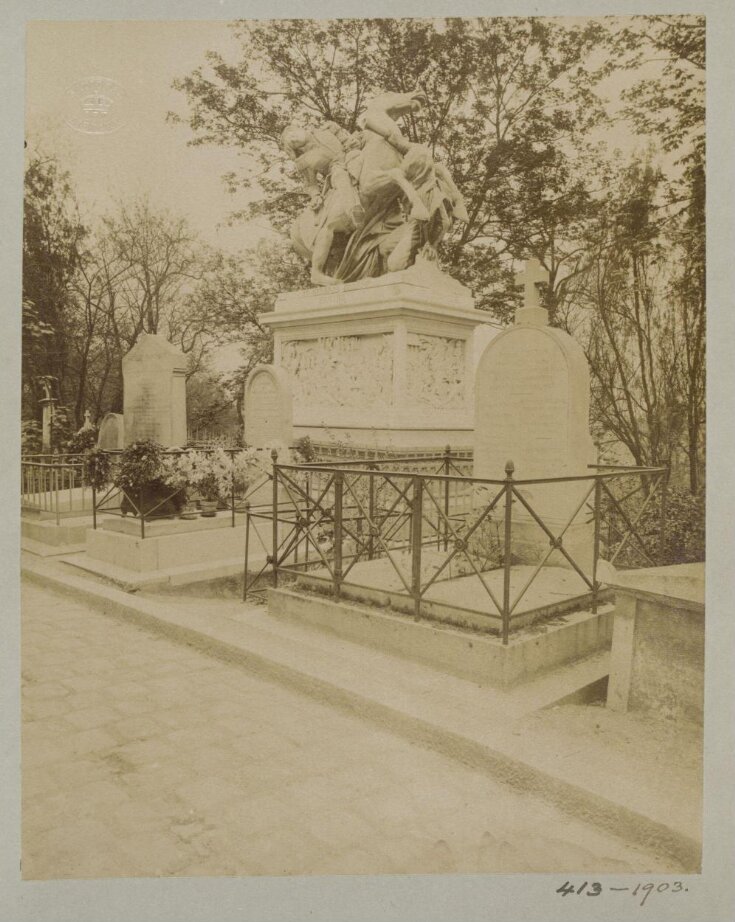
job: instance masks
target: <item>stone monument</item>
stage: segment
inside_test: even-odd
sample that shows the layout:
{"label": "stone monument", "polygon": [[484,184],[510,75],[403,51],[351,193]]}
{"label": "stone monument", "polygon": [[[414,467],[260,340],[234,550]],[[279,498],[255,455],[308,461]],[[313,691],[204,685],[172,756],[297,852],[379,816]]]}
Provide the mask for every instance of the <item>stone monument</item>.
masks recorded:
{"label": "stone monument", "polygon": [[182,352],[160,335],[142,333],[133,347],[122,359],[124,392],[124,439],[126,445],[141,439],[152,439],[167,447],[184,446],[187,440],[186,409],[186,388],[185,383],[186,361]]}
{"label": "stone monument", "polygon": [[293,439],[293,413],[291,387],[288,373],[283,368],[267,364],[260,364],[251,371],[246,383],[244,398],[244,435],[246,446],[259,448],[277,445],[291,446]]}
{"label": "stone monument", "polygon": [[[549,478],[590,474],[589,465],[596,462],[596,453],[589,429],[590,381],[589,368],[581,346],[566,332],[548,325],[548,313],[541,303],[541,288],[548,277],[537,260],[529,260],[520,279],[524,287],[524,305],[516,313],[515,325],[497,336],[486,348],[478,365],[475,383],[474,477],[503,480],[506,461],[513,460],[516,479]],[[561,532],[591,485],[590,481],[570,484],[530,485],[520,492],[556,536]],[[518,501],[513,510],[513,552],[516,559],[530,563],[542,558],[549,549],[549,539]],[[588,563],[592,549],[592,526],[585,523],[591,516],[584,508],[564,535],[564,544],[575,561]],[[566,559],[555,551],[548,562],[563,565]]]}
{"label": "stone monument", "polygon": [[312,283],[321,287],[280,295],[273,311],[260,320],[274,331],[274,364],[288,372],[292,383],[294,436],[309,436],[315,444],[399,453],[442,450],[448,442],[456,449],[471,448],[473,379],[476,360],[475,327],[493,325],[488,315],[475,309],[471,292],[438,268],[437,248],[456,220],[469,220],[463,200],[447,169],[425,145],[411,143],[402,133],[397,119],[421,111],[427,101],[423,92],[408,93],[386,92],[367,102],[360,130],[350,134],[332,121],[308,128],[291,125],[283,132],[282,146],[293,159],[311,200],[292,226],[293,247],[310,264]]}
{"label": "stone monument", "polygon": [[42,408],[42,452],[49,453],[52,447],[52,427],[55,410],[58,400],[52,395],[49,383],[43,380],[44,396],[40,401]]}
{"label": "stone monument", "polygon": [[121,450],[125,447],[124,434],[124,419],[123,414],[109,412],[103,418],[100,424],[97,442],[97,447],[104,450],[110,451]]}

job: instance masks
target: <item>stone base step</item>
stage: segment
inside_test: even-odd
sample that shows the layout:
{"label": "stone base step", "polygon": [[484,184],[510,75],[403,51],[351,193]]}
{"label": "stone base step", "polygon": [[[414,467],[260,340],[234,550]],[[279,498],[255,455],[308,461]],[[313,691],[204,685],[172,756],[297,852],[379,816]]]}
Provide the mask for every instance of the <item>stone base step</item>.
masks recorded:
{"label": "stone base step", "polygon": [[[268,591],[268,609],[271,616],[302,626],[312,626],[335,636],[406,659],[481,685],[496,688],[508,688],[558,667],[611,649],[613,606],[608,604],[600,607],[596,614],[586,611],[573,612],[514,631],[505,646],[499,637],[424,620],[417,620],[399,612],[344,600],[332,600],[298,588],[294,589],[273,589]],[[607,673],[594,671],[586,685],[601,679]]]}

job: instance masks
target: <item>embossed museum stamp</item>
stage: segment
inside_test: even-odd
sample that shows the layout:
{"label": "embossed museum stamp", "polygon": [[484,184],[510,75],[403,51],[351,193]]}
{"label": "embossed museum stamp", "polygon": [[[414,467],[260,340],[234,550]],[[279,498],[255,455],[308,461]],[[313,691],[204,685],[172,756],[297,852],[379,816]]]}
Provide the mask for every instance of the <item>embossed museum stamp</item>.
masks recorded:
{"label": "embossed museum stamp", "polygon": [[126,123],[126,93],[124,87],[111,78],[99,76],[90,76],[74,83],[67,91],[65,121],[68,126],[77,131],[89,134],[108,134],[118,130]]}

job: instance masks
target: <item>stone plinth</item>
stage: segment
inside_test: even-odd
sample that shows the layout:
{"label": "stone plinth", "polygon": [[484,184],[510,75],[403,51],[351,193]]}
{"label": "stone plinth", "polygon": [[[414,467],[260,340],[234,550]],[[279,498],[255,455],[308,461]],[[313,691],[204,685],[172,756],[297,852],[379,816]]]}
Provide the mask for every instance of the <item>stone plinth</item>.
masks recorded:
{"label": "stone plinth", "polygon": [[187,438],[186,411],[186,387],[185,383],[186,361],[182,352],[161,336],[142,333],[135,345],[122,359],[124,391],[124,440],[126,445],[141,439],[153,439],[165,447],[177,447],[185,445]]}
{"label": "stone plinth", "polygon": [[[590,376],[587,361],[579,344],[565,332],[547,325],[547,311],[537,306],[519,309],[515,326],[498,335],[487,347],[478,364],[475,393],[474,477],[503,480],[506,461],[513,460],[517,480],[589,475],[589,465],[595,463],[596,453],[589,431]],[[591,486],[591,480],[580,483],[524,486],[520,492],[556,536],[560,533]],[[513,510],[513,552],[515,559],[529,563],[542,558],[548,549],[550,540],[518,501]],[[583,563],[588,576],[592,550],[592,526],[583,523],[590,515],[583,508],[565,534],[563,542],[576,562]],[[564,556],[555,551],[547,562],[565,566]]]}
{"label": "stone plinth", "polygon": [[615,592],[615,611],[607,704],[610,709],[618,711],[638,710],[652,712],[665,718],[689,720],[702,725],[704,706],[704,563],[653,568],[618,573],[612,586]]}
{"label": "stone plinth", "polygon": [[255,367],[249,374],[245,388],[244,399],[245,443],[249,446],[259,448],[278,445],[290,446],[293,441],[293,403],[290,376],[284,369],[274,365],[262,364]]}
{"label": "stone plinth", "polygon": [[292,382],[294,435],[327,445],[342,442],[360,448],[437,450],[449,443],[456,449],[471,446],[473,422],[474,328],[491,323],[486,314],[474,308],[471,292],[430,263],[421,261],[408,270],[354,283],[295,292],[279,297],[273,311],[260,319],[274,330],[274,363],[288,373]]}

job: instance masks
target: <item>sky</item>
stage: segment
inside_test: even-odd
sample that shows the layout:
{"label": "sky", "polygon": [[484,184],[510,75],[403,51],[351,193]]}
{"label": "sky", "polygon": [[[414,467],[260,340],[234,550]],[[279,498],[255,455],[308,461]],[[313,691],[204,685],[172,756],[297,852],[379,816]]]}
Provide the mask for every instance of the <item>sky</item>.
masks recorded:
{"label": "sky", "polygon": [[[233,63],[240,59],[241,49],[225,21],[58,21],[30,22],[27,33],[27,137],[31,150],[40,144],[42,150],[55,153],[68,171],[85,219],[111,211],[117,199],[148,193],[155,205],[166,207],[176,214],[185,216],[208,243],[230,251],[239,251],[268,230],[265,226],[228,225],[227,216],[247,204],[243,191],[234,196],[224,189],[221,175],[239,168],[241,155],[234,149],[217,146],[186,146],[193,136],[187,124],[171,124],[165,117],[172,109],[186,118],[189,106],[184,94],[172,88],[172,82],[204,63],[207,50],[216,50]],[[90,77],[103,77],[114,82],[114,103],[123,123],[117,130],[106,134],[84,132],[66,123],[78,121],[84,89]],[[615,108],[622,87],[636,79],[632,73],[618,73],[603,89]],[[643,142],[630,133],[617,131],[613,139],[627,154]]]}
{"label": "sky", "polygon": [[[189,126],[166,123],[166,113],[172,109],[185,116],[188,108],[184,94],[171,88],[174,77],[185,76],[204,61],[205,52],[214,48],[234,57],[236,49],[226,22],[189,21],[149,22],[122,21],[114,22],[33,22],[27,28],[27,139],[31,148],[40,143],[42,149],[55,152],[69,172],[84,215],[109,211],[116,199],[147,192],[154,203],[185,216],[209,243],[234,251],[250,243],[247,227],[226,227],[228,214],[245,203],[225,190],[220,176],[238,167],[237,152],[219,147],[186,147],[192,136]],[[99,75],[116,83],[114,100],[125,124],[111,133],[92,134],[67,125],[79,111],[79,86]]]}

